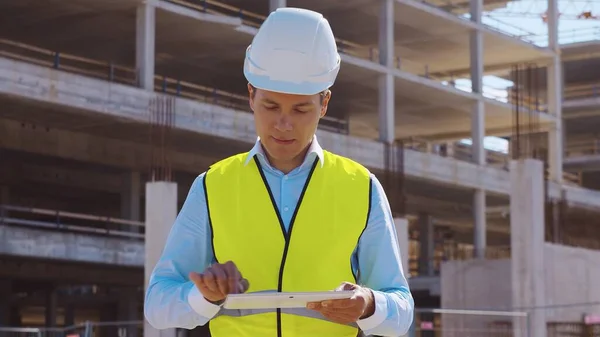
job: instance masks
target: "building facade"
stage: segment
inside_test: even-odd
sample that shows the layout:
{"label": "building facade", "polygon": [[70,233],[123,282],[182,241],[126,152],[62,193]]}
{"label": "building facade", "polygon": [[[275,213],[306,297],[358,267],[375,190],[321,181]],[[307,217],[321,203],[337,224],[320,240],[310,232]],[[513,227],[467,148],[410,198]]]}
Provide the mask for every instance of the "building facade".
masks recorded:
{"label": "building facade", "polygon": [[[592,264],[600,238],[592,220],[600,208],[600,194],[593,170],[576,166],[569,146],[583,131],[564,132],[578,118],[591,118],[577,124],[592,130],[598,102],[593,90],[576,98],[588,103],[584,109],[568,96],[571,83],[562,81],[566,62],[558,44],[557,0],[549,0],[549,43],[547,48],[482,24],[482,12],[506,4],[480,1],[441,3],[406,0],[321,1],[317,0],[201,0],[98,1],[93,3],[78,0],[28,5],[17,2],[0,5],[0,138],[0,259],[1,267],[0,326],[67,326],[86,321],[141,321],[144,283],[161,251],[168,232],[194,178],[219,159],[249,149],[256,138],[242,70],[244,51],[269,11],[282,6],[304,7],[322,12],[332,24],[343,62],[328,113],[317,134],[326,149],[362,162],[381,178],[391,201],[407,274],[418,307],[474,308],[519,311],[563,302],[547,294],[560,284],[576,281],[561,276],[564,270],[544,267],[577,264],[589,273],[577,289],[589,299],[600,301],[591,284],[600,277]],[[484,76],[492,74],[513,81],[513,89],[496,91],[484,84]],[[509,140],[508,153],[489,150],[483,146],[488,135]],[[537,337],[554,316],[531,314]],[[569,322],[598,307],[570,308]],[[416,319],[450,326],[456,322],[424,315]],[[487,287],[464,287],[471,281]],[[157,333],[146,327],[145,336]],[[493,290],[497,298],[484,295]]]}

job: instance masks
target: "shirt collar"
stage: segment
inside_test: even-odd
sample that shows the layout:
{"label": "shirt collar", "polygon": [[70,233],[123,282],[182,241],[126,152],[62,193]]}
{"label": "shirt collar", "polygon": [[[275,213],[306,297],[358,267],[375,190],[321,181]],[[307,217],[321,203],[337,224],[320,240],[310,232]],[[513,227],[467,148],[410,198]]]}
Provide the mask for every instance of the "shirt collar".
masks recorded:
{"label": "shirt collar", "polygon": [[[324,157],[323,150],[318,141],[316,135],[314,135],[310,146],[308,150],[302,165],[315,156],[318,156],[319,161],[322,168],[324,164]],[[256,155],[262,156],[262,157],[267,163],[268,160],[265,154],[262,146],[260,141],[260,137],[258,137],[252,149],[250,150],[244,163],[246,166],[250,160]]]}

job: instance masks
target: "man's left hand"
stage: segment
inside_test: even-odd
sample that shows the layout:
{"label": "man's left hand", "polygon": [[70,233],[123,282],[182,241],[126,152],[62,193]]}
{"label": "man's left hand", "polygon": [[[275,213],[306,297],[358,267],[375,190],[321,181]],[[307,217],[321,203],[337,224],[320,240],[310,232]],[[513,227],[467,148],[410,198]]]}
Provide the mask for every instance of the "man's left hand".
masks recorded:
{"label": "man's left hand", "polygon": [[327,318],[335,322],[343,324],[349,324],[373,315],[375,308],[374,296],[371,290],[348,282],[344,282],[334,290],[339,291],[353,290],[355,293],[351,298],[345,299],[337,299],[318,302],[309,302],[306,308],[318,311]]}

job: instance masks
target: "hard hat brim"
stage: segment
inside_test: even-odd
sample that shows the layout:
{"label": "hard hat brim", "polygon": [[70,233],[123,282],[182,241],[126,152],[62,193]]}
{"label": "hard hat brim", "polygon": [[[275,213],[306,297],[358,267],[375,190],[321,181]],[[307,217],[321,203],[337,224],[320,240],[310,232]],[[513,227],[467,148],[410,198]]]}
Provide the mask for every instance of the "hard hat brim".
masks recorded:
{"label": "hard hat brim", "polygon": [[335,68],[326,73],[314,78],[317,81],[313,82],[305,81],[301,82],[297,82],[274,80],[263,71],[259,72],[256,67],[252,67],[249,54],[251,46],[249,46],[247,50],[244,65],[244,75],[246,79],[250,84],[259,89],[280,93],[302,95],[312,95],[320,93],[329,88],[335,83],[340,67],[341,61],[339,57]]}
{"label": "hard hat brim", "polygon": [[308,82],[300,83],[292,83],[285,81],[278,81],[270,79],[268,76],[260,76],[244,71],[245,77],[250,84],[255,87],[263,90],[287,94],[306,95],[312,95],[317,94],[327,89],[333,85],[333,83],[312,83]]}

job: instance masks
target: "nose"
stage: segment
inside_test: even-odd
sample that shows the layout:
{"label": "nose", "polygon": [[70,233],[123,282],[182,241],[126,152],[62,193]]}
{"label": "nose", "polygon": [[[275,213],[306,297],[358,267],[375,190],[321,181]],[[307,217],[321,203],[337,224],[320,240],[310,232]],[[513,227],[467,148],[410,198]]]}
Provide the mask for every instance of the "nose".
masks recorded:
{"label": "nose", "polygon": [[275,126],[275,128],[279,131],[284,132],[293,130],[292,129],[292,124],[290,118],[285,114],[281,114],[277,120]]}

